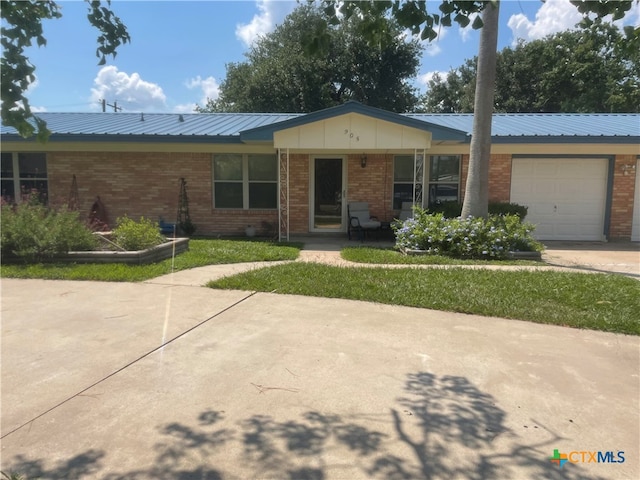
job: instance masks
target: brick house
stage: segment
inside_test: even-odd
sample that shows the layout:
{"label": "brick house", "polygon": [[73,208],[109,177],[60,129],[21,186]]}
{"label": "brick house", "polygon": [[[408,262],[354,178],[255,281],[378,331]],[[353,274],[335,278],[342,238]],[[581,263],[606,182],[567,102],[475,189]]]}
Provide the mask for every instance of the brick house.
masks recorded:
{"label": "brick house", "polygon": [[[68,204],[74,174],[82,211],[88,212],[96,197],[102,198],[112,224],[121,215],[175,221],[181,177],[187,180],[191,217],[201,235],[239,235],[249,226],[280,231],[280,236],[345,232],[348,201],[369,201],[371,212],[382,220],[391,220],[398,214],[402,202],[413,200],[426,206],[440,201],[463,200],[473,117],[469,114],[397,114],[351,102],[339,106],[308,114],[149,114],[118,113],[40,113],[53,133],[47,144],[21,139],[12,128],[2,127],[2,197],[19,202],[18,192],[35,188],[46,193],[51,206]],[[493,121],[493,137],[489,184],[490,201],[512,201],[529,206],[528,220],[537,225],[536,235],[543,240],[573,240],[640,239],[640,114],[495,114]]]}

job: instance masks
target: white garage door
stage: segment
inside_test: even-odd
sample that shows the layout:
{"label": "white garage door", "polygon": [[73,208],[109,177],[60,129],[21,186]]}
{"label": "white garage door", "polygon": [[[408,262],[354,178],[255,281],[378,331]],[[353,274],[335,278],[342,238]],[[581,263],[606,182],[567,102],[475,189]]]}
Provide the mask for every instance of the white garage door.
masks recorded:
{"label": "white garage door", "polygon": [[604,240],[604,224],[606,200],[608,159],[590,158],[515,158],[512,165],[511,198],[512,202],[528,206],[528,213],[526,220],[536,225],[535,237],[541,240],[571,240],[600,241]]}
{"label": "white garage door", "polygon": [[632,228],[631,241],[640,241],[640,160],[638,159],[636,167],[635,194],[634,199]]}

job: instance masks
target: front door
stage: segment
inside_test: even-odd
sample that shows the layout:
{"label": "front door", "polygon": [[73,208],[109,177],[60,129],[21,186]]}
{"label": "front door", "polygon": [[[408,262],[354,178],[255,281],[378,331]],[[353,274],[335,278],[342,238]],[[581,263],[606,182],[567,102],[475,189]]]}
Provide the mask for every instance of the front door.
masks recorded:
{"label": "front door", "polygon": [[312,158],[311,173],[310,205],[311,209],[310,222],[310,230],[314,232],[342,232],[346,230],[344,220],[346,205],[342,202],[345,195],[346,163],[342,157],[325,158]]}

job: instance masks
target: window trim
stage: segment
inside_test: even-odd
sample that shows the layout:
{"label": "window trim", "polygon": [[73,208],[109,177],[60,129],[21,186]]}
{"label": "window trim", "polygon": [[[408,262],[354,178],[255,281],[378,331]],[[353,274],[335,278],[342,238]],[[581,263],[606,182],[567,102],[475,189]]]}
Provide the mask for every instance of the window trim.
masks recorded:
{"label": "window trim", "polygon": [[[15,151],[11,152],[1,152],[12,156],[12,177],[2,177],[1,180],[12,180],[14,189],[13,202],[16,204],[20,204],[24,202],[21,186],[22,181],[40,181],[46,183],[45,202],[48,203],[49,193],[49,177],[48,158],[46,152],[32,151]],[[21,175],[19,158],[22,153],[26,155],[33,154],[42,155],[44,158],[46,172],[45,176],[41,178],[37,177],[25,177]],[[0,191],[0,196],[3,194]]]}
{"label": "window trim", "polygon": [[[413,188],[414,181],[395,181],[396,159],[400,157],[404,157],[413,158],[414,163],[416,161],[415,154],[395,154],[393,157],[392,174],[391,205],[393,210],[398,210],[402,207],[396,208],[394,207],[395,199],[395,189],[396,185],[411,185]],[[424,189],[426,169],[425,166],[425,156],[420,153],[418,156],[422,156],[422,171],[420,177],[415,179],[416,191],[415,189],[413,203],[424,203]]]}
{"label": "window trim", "polygon": [[[277,154],[265,153],[216,153],[212,155],[212,167],[211,171],[212,179],[212,206],[214,210],[235,210],[233,211],[248,210],[254,211],[261,210],[278,211],[278,188],[279,182],[278,175],[279,171],[278,169]],[[216,180],[215,175],[215,160],[217,155],[239,155],[242,160],[242,180]],[[275,180],[249,180],[249,157],[252,155],[265,155],[274,156],[276,163]],[[215,199],[216,183],[242,183],[242,197],[243,207],[217,207]],[[276,184],[276,206],[272,208],[259,207],[261,208],[251,208],[249,192],[251,184]]]}
{"label": "window trim", "polygon": [[[426,174],[427,176],[427,206],[428,208],[430,205],[430,194],[432,185],[457,185],[457,199],[454,201],[460,202],[461,196],[460,188],[462,171],[462,155],[458,154],[441,154],[439,155],[429,155],[429,163]],[[431,180],[431,170],[432,160],[436,157],[457,157],[458,163],[458,178],[457,182],[449,181],[443,181]]]}

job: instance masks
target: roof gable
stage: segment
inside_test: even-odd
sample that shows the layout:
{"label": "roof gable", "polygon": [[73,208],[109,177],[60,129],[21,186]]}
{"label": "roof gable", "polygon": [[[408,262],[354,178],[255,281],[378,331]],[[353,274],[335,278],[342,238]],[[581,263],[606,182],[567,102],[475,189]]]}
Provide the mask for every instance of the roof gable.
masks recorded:
{"label": "roof gable", "polygon": [[239,136],[243,142],[262,142],[273,141],[275,132],[302,126],[354,113],[367,117],[423,131],[431,132],[433,140],[450,140],[463,142],[467,140],[466,132],[456,129],[421,120],[369,106],[364,105],[355,101],[349,101],[344,104],[291,118],[283,121],[242,131]]}

